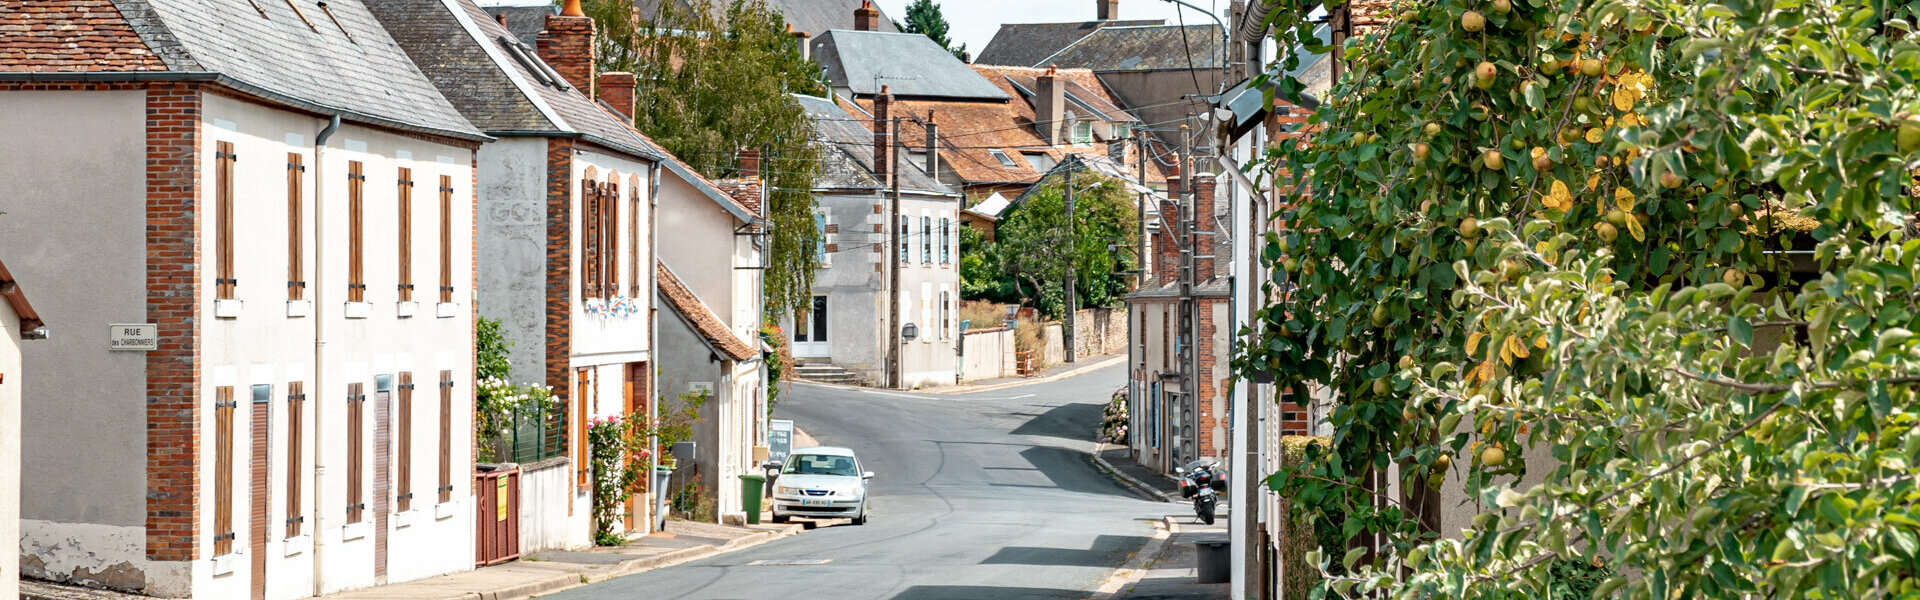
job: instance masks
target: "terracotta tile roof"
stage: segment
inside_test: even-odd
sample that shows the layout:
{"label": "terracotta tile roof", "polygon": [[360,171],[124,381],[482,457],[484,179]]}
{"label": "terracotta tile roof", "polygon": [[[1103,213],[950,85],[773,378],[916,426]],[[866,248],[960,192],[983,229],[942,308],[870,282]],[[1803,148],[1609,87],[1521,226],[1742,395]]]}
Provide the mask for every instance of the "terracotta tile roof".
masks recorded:
{"label": "terracotta tile roof", "polygon": [[19,327],[19,333],[29,332],[42,327],[44,323],[27,300],[26,296],[17,284],[3,262],[0,262],[0,297],[6,300],[20,320]]}
{"label": "terracotta tile roof", "polygon": [[9,0],[0,4],[0,48],[0,71],[49,72],[119,71],[165,71],[167,66],[146,44],[110,0]]}
{"label": "terracotta tile roof", "polygon": [[756,356],[755,347],[732,332],[720,318],[689,289],[684,285],[664,262],[657,262],[658,288],[659,294],[679,316],[704,338],[709,346],[736,361],[744,361]]}

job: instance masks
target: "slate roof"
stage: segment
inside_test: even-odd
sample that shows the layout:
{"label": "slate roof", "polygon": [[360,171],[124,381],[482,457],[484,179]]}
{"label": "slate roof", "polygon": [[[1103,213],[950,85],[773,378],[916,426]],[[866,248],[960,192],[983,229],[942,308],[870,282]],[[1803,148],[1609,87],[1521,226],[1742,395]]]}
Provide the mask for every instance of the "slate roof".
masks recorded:
{"label": "slate roof", "polygon": [[19,319],[17,334],[34,331],[45,325],[28,301],[24,293],[17,284],[3,262],[0,262],[0,299],[4,299],[11,307]]}
{"label": "slate roof", "polygon": [[570,86],[565,90],[543,83],[529,68],[514,57],[507,45],[518,41],[472,0],[364,0],[420,68],[473,124],[495,136],[520,136],[549,134],[559,137],[579,136],[589,142],[642,159],[657,160],[665,153],[586,96],[581,88]]}
{"label": "slate roof", "polygon": [[1182,26],[1177,25],[1110,27],[1100,29],[1039,62],[1066,68],[1085,68],[1097,71],[1127,71],[1184,69],[1218,69],[1222,64],[1221,29],[1217,24]]}
{"label": "slate roof", "polygon": [[[853,189],[870,190],[885,187],[874,174],[873,155],[874,134],[870,126],[849,115],[842,106],[829,99],[795,94],[795,99],[813,120],[815,135],[827,148],[823,150],[821,173],[815,183],[815,190]],[[901,188],[907,191],[954,196],[955,191],[933,179],[910,161],[902,160],[901,165]]]}
{"label": "slate roof", "polygon": [[[805,32],[818,37],[830,30],[850,30],[854,28],[854,12],[861,7],[862,0],[767,0],[768,5],[781,13],[787,23],[792,25],[795,30]],[[890,33],[899,32],[883,8],[877,4],[873,7],[880,12],[879,31]]]}
{"label": "slate roof", "polygon": [[[473,140],[486,139],[419,71],[360,0],[332,0],[323,6],[315,0],[252,2],[241,0],[109,0],[118,12],[105,10],[98,0],[32,0],[39,11],[8,16],[10,26],[24,19],[24,31],[6,30],[10,47],[16,34],[41,41],[80,36],[62,56],[69,60],[93,55],[135,56],[125,31],[130,29],[149,52],[180,78],[208,78],[233,89],[273,102],[315,112],[337,113],[349,120],[387,127]],[[0,54],[0,72],[47,71],[49,65],[12,59]],[[101,62],[95,71],[154,70],[151,61]],[[89,33],[70,33],[74,24],[56,16],[70,15],[72,10],[82,10]],[[92,51],[87,37],[101,37],[105,47]]]}
{"label": "slate roof", "polygon": [[524,44],[535,47],[538,33],[545,29],[545,16],[559,14],[559,7],[550,3],[537,6],[499,6],[490,2],[483,5],[485,10],[489,15],[498,16],[504,15],[507,29]]}
{"label": "slate roof", "polygon": [[[1096,116],[1105,121],[1113,123],[1132,123],[1140,120],[1119,106],[1119,98],[1110,92],[1092,71],[1084,69],[1059,69],[1055,73],[1066,80],[1065,97],[1079,116]],[[975,70],[989,77],[998,76],[1007,79],[1022,98],[1031,104],[1037,89],[1037,80],[1047,69],[1035,68],[981,65],[975,64]]]}
{"label": "slate roof", "polygon": [[696,332],[700,335],[708,346],[736,361],[744,361],[756,357],[755,347],[739,337],[703,302],[688,288],[679,279],[665,263],[657,261],[657,287],[660,298]]}
{"label": "slate roof", "polygon": [[1003,101],[1011,98],[1008,94],[983,78],[946,50],[924,35],[843,30],[833,30],[815,39],[813,56],[822,66],[834,87],[850,89],[856,96],[877,95],[883,85],[898,97]]}
{"label": "slate roof", "polygon": [[1044,66],[1043,60],[1103,27],[1123,26],[1162,25],[1164,20],[1133,20],[1129,21],[1096,21],[1057,23],[1003,24],[985,48],[981,50],[975,60],[976,64],[1022,66]]}

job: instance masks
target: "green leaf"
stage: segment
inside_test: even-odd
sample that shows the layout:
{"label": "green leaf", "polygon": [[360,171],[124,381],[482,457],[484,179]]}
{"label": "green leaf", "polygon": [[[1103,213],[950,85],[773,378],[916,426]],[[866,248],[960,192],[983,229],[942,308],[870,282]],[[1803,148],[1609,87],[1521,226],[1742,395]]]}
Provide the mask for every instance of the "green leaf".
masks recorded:
{"label": "green leaf", "polygon": [[1744,318],[1736,315],[1729,318],[1728,328],[1729,332],[1735,341],[1742,347],[1751,347],[1754,334],[1752,325]]}
{"label": "green leaf", "polygon": [[1368,548],[1362,547],[1356,547],[1349,550],[1342,559],[1342,564],[1348,571],[1352,571],[1357,562],[1366,552]]}

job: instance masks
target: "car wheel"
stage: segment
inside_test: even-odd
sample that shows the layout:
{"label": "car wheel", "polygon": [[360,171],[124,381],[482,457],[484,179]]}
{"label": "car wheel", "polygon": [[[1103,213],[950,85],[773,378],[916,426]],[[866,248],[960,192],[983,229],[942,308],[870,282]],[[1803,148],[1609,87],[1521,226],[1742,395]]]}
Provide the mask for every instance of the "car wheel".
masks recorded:
{"label": "car wheel", "polygon": [[868,520],[868,514],[864,507],[859,515],[852,520],[852,524],[857,525],[865,525]]}
{"label": "car wheel", "polygon": [[772,515],[771,520],[774,523],[786,523],[790,520],[789,516],[780,514],[776,512]]}

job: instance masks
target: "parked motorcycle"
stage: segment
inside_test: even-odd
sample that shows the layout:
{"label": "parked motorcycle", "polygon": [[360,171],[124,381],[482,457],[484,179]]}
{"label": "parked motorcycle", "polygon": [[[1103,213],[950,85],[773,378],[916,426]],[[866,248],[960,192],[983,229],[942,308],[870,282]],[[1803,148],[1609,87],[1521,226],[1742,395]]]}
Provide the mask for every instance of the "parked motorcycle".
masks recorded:
{"label": "parked motorcycle", "polygon": [[1182,496],[1186,498],[1193,498],[1193,506],[1199,519],[1209,525],[1215,522],[1218,499],[1217,492],[1224,492],[1228,489],[1227,477],[1225,473],[1218,472],[1219,464],[1217,460],[1212,458],[1203,458],[1189,463],[1184,467],[1176,467],[1175,471]]}

